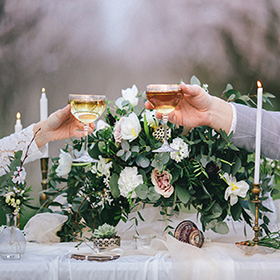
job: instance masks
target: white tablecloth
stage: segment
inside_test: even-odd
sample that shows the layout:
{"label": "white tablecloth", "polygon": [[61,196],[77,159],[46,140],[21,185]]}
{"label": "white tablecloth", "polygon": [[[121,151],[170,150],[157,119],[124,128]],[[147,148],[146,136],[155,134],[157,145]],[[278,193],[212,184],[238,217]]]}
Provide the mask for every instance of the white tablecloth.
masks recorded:
{"label": "white tablecloth", "polygon": [[[251,229],[247,227],[248,237],[243,236],[244,224],[229,221],[230,233],[226,235],[221,235],[208,231],[204,235],[212,241],[205,242],[201,249],[178,241],[169,235],[163,233],[162,230],[165,226],[164,222],[157,222],[157,216],[150,213],[155,213],[155,209],[147,209],[143,214],[146,220],[140,227],[140,233],[154,232],[157,236],[152,243],[151,248],[144,251],[135,250],[133,246],[133,230],[127,231],[128,225],[120,224],[118,228],[122,241],[120,251],[121,257],[115,260],[103,262],[70,259],[71,254],[89,252],[90,248],[83,244],[79,250],[75,247],[76,243],[68,243],[46,244],[28,243],[26,252],[20,260],[14,261],[8,261],[0,258],[0,280],[10,279],[17,280],[38,280],[42,279],[81,280],[96,279],[123,280],[166,279],[170,280],[191,279],[220,279],[225,280],[256,279],[279,279],[280,271],[280,250],[264,254],[246,255],[244,251],[236,246],[235,242],[249,239],[253,239],[254,233]],[[173,220],[173,227],[184,219],[190,219],[199,225],[194,214],[183,214]]]}

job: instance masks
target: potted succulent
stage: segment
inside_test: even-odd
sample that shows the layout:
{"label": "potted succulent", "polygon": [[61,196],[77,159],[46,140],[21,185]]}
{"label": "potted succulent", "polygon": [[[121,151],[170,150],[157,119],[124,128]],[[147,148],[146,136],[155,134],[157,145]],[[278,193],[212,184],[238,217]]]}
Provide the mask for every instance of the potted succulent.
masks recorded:
{"label": "potted succulent", "polygon": [[92,237],[94,247],[96,248],[103,249],[109,248],[111,249],[115,247],[119,247],[120,245],[120,238],[121,237],[117,236],[117,231],[115,227],[106,223],[103,224],[96,229],[94,229]]}

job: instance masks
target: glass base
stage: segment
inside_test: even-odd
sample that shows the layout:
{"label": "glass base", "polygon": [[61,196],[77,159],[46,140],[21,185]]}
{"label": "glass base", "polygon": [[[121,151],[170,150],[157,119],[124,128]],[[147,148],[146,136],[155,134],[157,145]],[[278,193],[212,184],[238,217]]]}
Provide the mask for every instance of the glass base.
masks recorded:
{"label": "glass base", "polygon": [[73,159],[73,162],[82,162],[87,163],[94,162],[98,162],[98,160],[94,159],[91,157],[90,156],[86,150],[81,157]]}
{"label": "glass base", "polygon": [[22,255],[18,253],[11,253],[7,254],[2,254],[2,258],[5,260],[18,260],[20,259]]}
{"label": "glass base", "polygon": [[176,152],[180,150],[174,149],[166,142],[167,143],[163,143],[163,144],[160,148],[153,150],[151,151],[155,153],[168,152]]}

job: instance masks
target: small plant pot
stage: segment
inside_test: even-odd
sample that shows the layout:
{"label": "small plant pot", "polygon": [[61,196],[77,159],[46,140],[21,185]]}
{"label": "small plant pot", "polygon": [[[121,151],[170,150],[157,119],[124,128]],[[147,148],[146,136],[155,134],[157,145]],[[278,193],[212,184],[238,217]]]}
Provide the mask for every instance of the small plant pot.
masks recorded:
{"label": "small plant pot", "polygon": [[114,236],[116,237],[106,238],[93,238],[93,242],[94,248],[105,249],[112,249],[116,247],[120,247],[120,240],[121,240],[119,236]]}

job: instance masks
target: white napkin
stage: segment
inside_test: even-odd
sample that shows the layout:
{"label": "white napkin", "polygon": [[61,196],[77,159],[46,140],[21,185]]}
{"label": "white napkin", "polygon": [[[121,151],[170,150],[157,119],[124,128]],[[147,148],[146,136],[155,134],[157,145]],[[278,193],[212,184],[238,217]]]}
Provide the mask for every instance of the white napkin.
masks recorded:
{"label": "white napkin", "polygon": [[61,240],[60,239],[56,234],[61,228],[64,223],[67,219],[68,217],[66,216],[54,213],[39,213],[41,214],[37,214],[30,219],[27,223],[24,228],[24,231],[26,235],[26,240],[41,243],[57,243]]}

